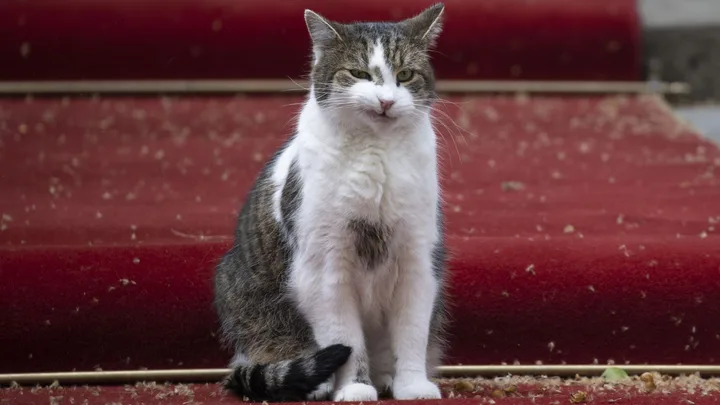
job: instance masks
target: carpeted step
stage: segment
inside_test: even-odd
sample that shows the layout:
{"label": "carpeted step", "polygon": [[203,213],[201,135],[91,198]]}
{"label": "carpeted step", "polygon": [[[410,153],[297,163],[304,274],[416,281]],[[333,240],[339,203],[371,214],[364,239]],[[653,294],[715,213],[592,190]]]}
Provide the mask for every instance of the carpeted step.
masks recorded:
{"label": "carpeted step", "polygon": [[[310,8],[332,19],[350,22],[357,20],[395,20],[409,17],[435,2],[431,0],[394,0],[391,5],[382,0],[343,2],[332,0],[281,1],[253,0],[172,1],[154,0],[93,1],[86,0],[36,1],[6,0],[0,3],[0,80],[141,79],[297,78],[305,76],[309,67],[310,44],[303,18],[303,9]],[[616,0],[568,2],[564,0],[525,1],[487,0],[480,1],[446,0],[446,24],[434,58],[439,77],[471,79],[637,80],[640,76],[640,28],[636,0]]]}
{"label": "carpeted step", "polygon": [[[527,405],[594,404],[645,405],[676,405],[681,404],[704,405],[720,403],[720,379],[702,379],[696,376],[671,378],[655,374],[641,378],[637,377],[611,383],[601,378],[564,380],[557,378],[538,378],[520,377],[489,379],[441,380],[444,401],[383,401],[384,404],[470,405],[485,404]],[[120,386],[81,386],[19,387],[0,389],[0,401],[17,405],[102,403],[106,404],[155,403],[171,405],[203,404],[207,405],[244,403],[237,398],[230,396],[217,384],[159,384],[152,382]]]}
{"label": "carpeted step", "polygon": [[[439,104],[441,158],[451,260],[454,319],[449,364],[546,363],[715,363],[720,357],[720,238],[717,227],[720,220],[720,150],[674,117],[658,97],[473,97],[453,97]],[[229,357],[217,344],[217,327],[211,303],[211,277],[214,264],[229,244],[236,212],[262,163],[291,131],[291,121],[302,98],[289,96],[244,97],[0,99],[0,208],[2,227],[0,234],[0,342],[0,372],[17,372],[104,369],[223,367]]]}

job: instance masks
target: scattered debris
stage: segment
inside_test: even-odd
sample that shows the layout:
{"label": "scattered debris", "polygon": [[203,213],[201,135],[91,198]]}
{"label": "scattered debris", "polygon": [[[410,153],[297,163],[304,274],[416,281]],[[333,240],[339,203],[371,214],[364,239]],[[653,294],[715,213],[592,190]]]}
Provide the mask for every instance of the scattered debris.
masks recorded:
{"label": "scattered debris", "polygon": [[587,403],[588,400],[587,395],[584,391],[578,391],[570,395],[570,402],[574,404]]}
{"label": "scattered debris", "polygon": [[643,383],[643,386],[645,390],[649,392],[654,391],[657,387],[655,383],[654,377],[652,373],[646,372],[647,373],[643,373],[640,377],[640,379]]}
{"label": "scattered debris", "polygon": [[126,278],[123,278],[118,281],[124,286],[127,286],[133,284],[131,285],[136,285],[136,282],[132,280],[130,280]]}
{"label": "scattered debris", "polygon": [[526,188],[524,183],[517,181],[509,181],[501,183],[501,187],[502,191],[520,191],[525,189]]}
{"label": "scattered debris", "polygon": [[609,367],[602,373],[601,377],[610,382],[614,382],[624,380],[629,378],[627,372],[620,368],[616,367]]}
{"label": "scattered debris", "polygon": [[496,389],[492,391],[491,396],[494,398],[502,398],[506,397],[506,394],[504,390],[498,389]]}
{"label": "scattered debris", "polygon": [[453,385],[453,389],[458,392],[470,392],[474,391],[475,387],[474,386],[470,381],[466,380],[459,380]]}
{"label": "scattered debris", "polygon": [[201,235],[193,235],[178,231],[174,229],[169,229],[173,234],[179,237],[201,241],[215,241],[219,240],[221,241],[226,240],[230,240],[233,238],[230,236],[223,236]]}

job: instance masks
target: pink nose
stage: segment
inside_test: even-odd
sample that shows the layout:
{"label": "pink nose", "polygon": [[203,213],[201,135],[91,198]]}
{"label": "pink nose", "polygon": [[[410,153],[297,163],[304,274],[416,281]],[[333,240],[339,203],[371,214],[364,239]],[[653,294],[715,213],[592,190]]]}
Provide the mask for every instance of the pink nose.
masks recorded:
{"label": "pink nose", "polygon": [[391,108],[394,103],[396,102],[393,100],[389,100],[378,98],[381,108],[383,111],[384,112]]}

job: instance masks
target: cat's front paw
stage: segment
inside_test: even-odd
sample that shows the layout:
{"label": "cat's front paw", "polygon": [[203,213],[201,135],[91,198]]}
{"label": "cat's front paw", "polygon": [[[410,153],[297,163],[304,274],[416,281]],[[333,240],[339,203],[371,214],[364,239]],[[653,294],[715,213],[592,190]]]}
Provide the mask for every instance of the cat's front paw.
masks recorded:
{"label": "cat's front paw", "polygon": [[393,397],[398,400],[436,399],[441,399],[441,393],[438,386],[428,380],[418,380],[416,381],[412,381],[408,384],[394,384],[392,391],[393,391]]}
{"label": "cat's front paw", "polygon": [[308,395],[307,399],[311,401],[326,401],[330,399],[333,387],[333,385],[329,382],[319,385],[317,389]]}
{"label": "cat's front paw", "polygon": [[376,389],[370,385],[358,383],[352,383],[341,388],[335,393],[334,400],[335,402],[346,401],[356,402],[363,401],[377,401],[378,397],[378,394]]}

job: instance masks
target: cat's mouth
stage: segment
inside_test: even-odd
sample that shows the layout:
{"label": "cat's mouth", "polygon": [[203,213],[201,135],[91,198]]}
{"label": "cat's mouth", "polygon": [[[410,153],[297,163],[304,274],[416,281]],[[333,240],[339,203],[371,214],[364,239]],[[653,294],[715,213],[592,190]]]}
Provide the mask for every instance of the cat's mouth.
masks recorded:
{"label": "cat's mouth", "polygon": [[376,111],[368,111],[368,115],[374,120],[380,122],[387,122],[392,121],[396,119],[396,117],[390,116],[388,115],[386,111],[379,113]]}

